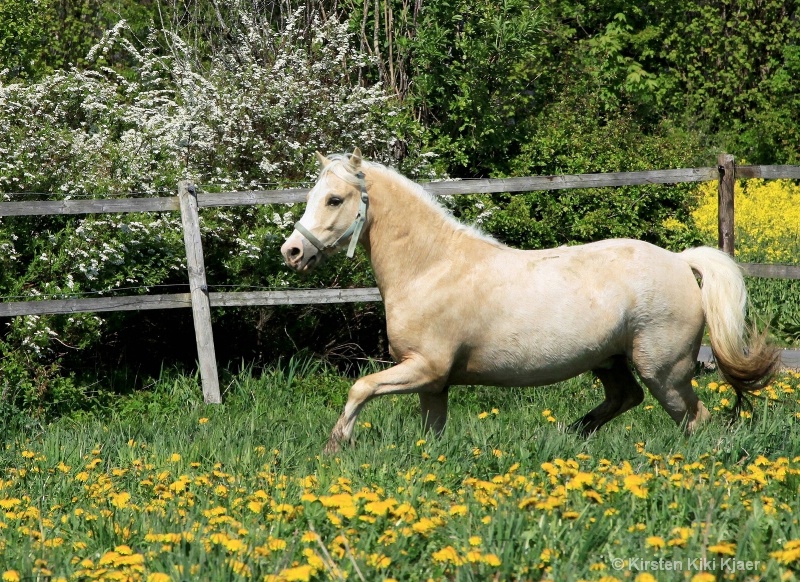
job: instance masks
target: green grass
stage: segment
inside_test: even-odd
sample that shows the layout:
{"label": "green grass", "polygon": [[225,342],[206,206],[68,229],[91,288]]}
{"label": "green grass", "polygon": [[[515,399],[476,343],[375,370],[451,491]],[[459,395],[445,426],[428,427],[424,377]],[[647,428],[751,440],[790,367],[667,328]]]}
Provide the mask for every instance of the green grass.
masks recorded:
{"label": "green grass", "polygon": [[753,278],[746,278],[751,311],[756,314],[760,326],[767,322],[772,335],[779,345],[790,347],[800,347],[800,280]]}
{"label": "green grass", "polygon": [[[702,376],[698,390],[715,419],[692,438],[686,438],[651,397],[586,440],[563,429],[600,401],[603,392],[587,377],[540,389],[452,388],[450,416],[444,435],[439,440],[422,432],[416,396],[381,397],[368,404],[358,421],[355,445],[330,458],[320,452],[344,403],[350,381],[312,359],[296,359],[277,369],[249,370],[227,376],[223,406],[204,406],[197,379],[167,372],[152,390],[122,398],[105,412],[62,418],[48,425],[17,421],[6,426],[0,454],[0,574],[76,579],[118,575],[136,581],[161,572],[175,579],[281,579],[520,580],[636,579],[650,560],[677,560],[684,569],[679,578],[691,579],[705,563],[722,579],[780,579],[800,567],[787,542],[800,539],[797,498],[800,491],[800,429],[797,423],[799,379],[788,375],[773,390],[783,402],[755,399],[753,418],[729,425],[723,399],[734,399]],[[761,562],[756,570],[731,574],[720,569],[727,558]],[[660,581],[677,579],[672,571],[647,571]]]}

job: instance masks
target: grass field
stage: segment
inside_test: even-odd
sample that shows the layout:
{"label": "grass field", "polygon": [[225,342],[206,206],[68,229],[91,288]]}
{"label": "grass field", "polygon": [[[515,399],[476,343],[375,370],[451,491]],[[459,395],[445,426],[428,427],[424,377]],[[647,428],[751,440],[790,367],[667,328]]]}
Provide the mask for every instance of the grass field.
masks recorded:
{"label": "grass field", "polygon": [[350,381],[312,360],[298,360],[276,369],[242,371],[228,378],[224,406],[203,406],[197,379],[167,372],[152,390],[119,399],[110,410],[60,419],[45,426],[34,422],[5,426],[0,454],[0,578],[4,580],[376,580],[794,580],[800,567],[800,427],[798,423],[800,376],[785,373],[755,401],[752,416],[727,424],[732,392],[708,375],[698,377],[700,395],[715,413],[714,421],[687,440],[651,397],[586,441],[563,429],[599,401],[603,391],[587,376],[553,387],[523,390],[464,388],[451,389],[451,418],[441,440],[422,433],[416,396],[384,397],[369,403],[359,420],[355,444],[331,458],[319,454],[345,400]]}

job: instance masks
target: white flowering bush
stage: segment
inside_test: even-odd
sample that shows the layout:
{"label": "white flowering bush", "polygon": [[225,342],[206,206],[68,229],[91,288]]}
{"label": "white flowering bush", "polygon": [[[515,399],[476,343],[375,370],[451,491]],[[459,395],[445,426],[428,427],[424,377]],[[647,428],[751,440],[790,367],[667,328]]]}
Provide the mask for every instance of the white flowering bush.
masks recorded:
{"label": "white flowering bush", "polygon": [[[278,187],[308,183],[316,174],[313,151],[346,151],[357,145],[374,159],[398,165],[411,175],[428,171],[423,157],[393,158],[420,137],[420,130],[380,85],[361,86],[356,82],[358,68],[372,66],[369,58],[355,49],[345,23],[296,11],[282,30],[253,26],[254,18],[241,3],[231,0],[230,40],[212,55],[203,55],[172,31],[154,30],[142,44],[130,40],[124,20],[108,31],[87,57],[88,67],[56,72],[34,84],[0,84],[0,193],[4,201],[30,199],[31,193],[42,193],[42,198],[109,197],[117,195],[175,195],[178,180],[191,179],[207,192]],[[7,300],[31,297],[53,298],[92,293],[145,293],[187,282],[180,218],[177,213],[0,218],[0,296]],[[203,210],[200,216],[210,285],[277,287],[316,285],[316,280],[299,282],[280,264],[278,248],[296,218],[296,209],[284,205]],[[35,378],[69,376],[69,357],[82,348],[103,344],[109,321],[88,313],[71,316],[18,318],[5,323],[0,340],[2,355],[0,386],[16,385],[29,401],[42,400],[48,390]],[[351,263],[334,262],[319,277],[345,284],[368,282],[369,274]],[[121,53],[132,66],[119,66]]]}

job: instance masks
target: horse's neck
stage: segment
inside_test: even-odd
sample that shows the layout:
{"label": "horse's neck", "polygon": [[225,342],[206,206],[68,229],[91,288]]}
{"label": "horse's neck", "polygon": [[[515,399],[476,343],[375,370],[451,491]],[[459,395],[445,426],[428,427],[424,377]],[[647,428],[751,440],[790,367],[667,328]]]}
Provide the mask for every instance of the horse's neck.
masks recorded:
{"label": "horse's neck", "polygon": [[382,175],[376,182],[377,189],[370,199],[371,222],[365,246],[370,258],[378,285],[384,295],[388,290],[404,288],[431,269],[440,269],[455,257],[463,256],[463,248],[460,253],[454,247],[464,245],[465,232],[457,228],[456,224],[442,215],[441,211],[413,191],[413,185]]}

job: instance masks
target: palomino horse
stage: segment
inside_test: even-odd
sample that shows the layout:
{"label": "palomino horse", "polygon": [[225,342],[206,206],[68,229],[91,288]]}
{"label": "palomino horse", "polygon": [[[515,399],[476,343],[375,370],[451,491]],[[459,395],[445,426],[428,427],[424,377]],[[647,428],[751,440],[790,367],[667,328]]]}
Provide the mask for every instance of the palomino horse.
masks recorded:
{"label": "palomino horse", "polygon": [[642,401],[644,394],[628,363],[670,416],[690,434],[710,415],[690,385],[705,323],[720,372],[740,395],[764,386],[778,366],[777,350],[767,345],[762,334],[748,334],[745,328],[746,289],[738,265],[723,252],[705,246],[676,253],[636,240],[612,240],[547,250],[525,251],[510,248],[458,222],[417,185],[384,165],[364,161],[358,148],[350,155],[325,157],[317,153],[322,168],[304,214],[280,250],[289,266],[298,271],[309,271],[326,256],[347,246],[351,257],[359,240],[369,256],[385,307],[390,352],[397,365],[356,380],[325,449],[331,453],[351,438],[357,416],[366,402],[381,394],[418,393],[425,427],[440,432],[445,426],[449,385],[529,386],[551,384],[591,370],[602,382],[606,399],[572,426],[586,435]]}

